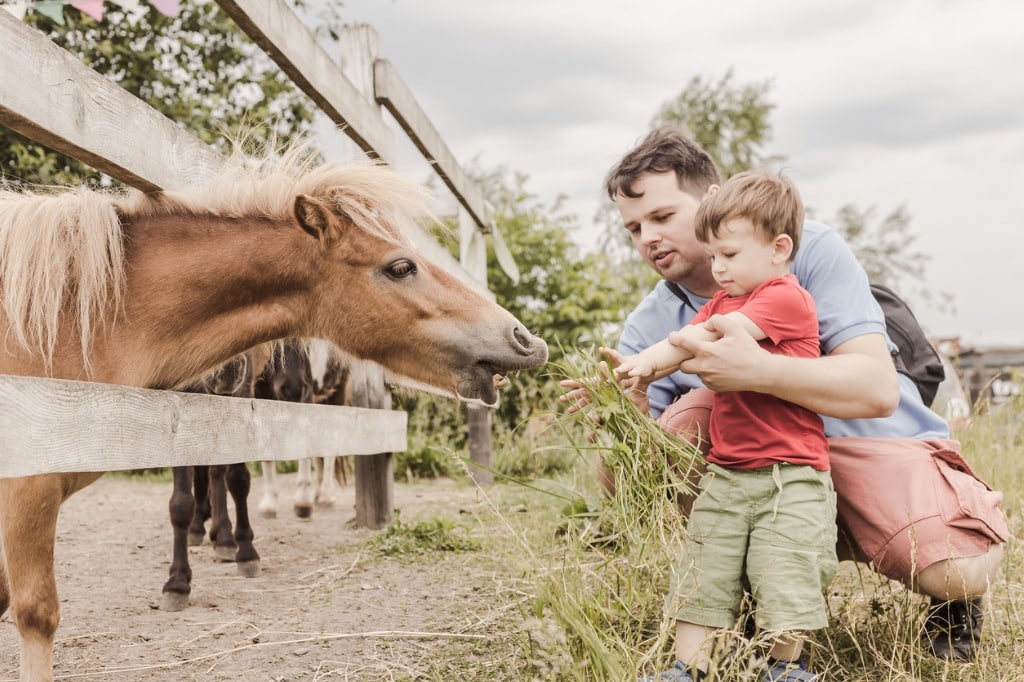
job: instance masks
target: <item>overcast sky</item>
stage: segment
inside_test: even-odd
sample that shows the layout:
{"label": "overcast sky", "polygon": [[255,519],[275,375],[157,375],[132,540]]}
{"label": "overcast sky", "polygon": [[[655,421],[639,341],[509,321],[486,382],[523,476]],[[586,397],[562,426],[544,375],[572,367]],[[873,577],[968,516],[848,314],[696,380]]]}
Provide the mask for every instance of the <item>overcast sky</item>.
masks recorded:
{"label": "overcast sky", "polygon": [[370,24],[378,32],[380,57],[390,60],[462,165],[503,166],[529,175],[528,189],[547,202],[564,193],[584,232],[591,231],[605,171],[647,130],[654,114],[696,75],[715,82],[733,67],[735,84],[771,80],[773,138],[765,151],[787,157],[786,169],[817,216],[830,219],[843,204],[875,208],[877,219],[905,205],[921,249],[930,255],[929,285],[954,296],[955,316],[920,306],[915,310],[931,335],[959,336],[967,343],[1024,345],[1024,47],[1024,3],[1019,0],[797,1],[577,0],[343,0],[345,21]]}

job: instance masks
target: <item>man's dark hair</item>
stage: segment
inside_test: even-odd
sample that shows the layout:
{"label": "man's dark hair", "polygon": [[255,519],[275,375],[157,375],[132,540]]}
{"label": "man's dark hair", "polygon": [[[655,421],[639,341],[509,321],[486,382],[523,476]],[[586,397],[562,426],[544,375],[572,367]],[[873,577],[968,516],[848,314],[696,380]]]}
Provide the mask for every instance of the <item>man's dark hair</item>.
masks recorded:
{"label": "man's dark hair", "polygon": [[645,173],[660,173],[671,171],[675,172],[681,190],[698,197],[702,196],[712,184],[721,184],[720,175],[711,157],[695,142],[687,137],[682,129],[673,125],[663,125],[651,131],[610,170],[605,181],[605,188],[613,202],[618,194],[632,198],[641,196],[631,188],[636,180]]}

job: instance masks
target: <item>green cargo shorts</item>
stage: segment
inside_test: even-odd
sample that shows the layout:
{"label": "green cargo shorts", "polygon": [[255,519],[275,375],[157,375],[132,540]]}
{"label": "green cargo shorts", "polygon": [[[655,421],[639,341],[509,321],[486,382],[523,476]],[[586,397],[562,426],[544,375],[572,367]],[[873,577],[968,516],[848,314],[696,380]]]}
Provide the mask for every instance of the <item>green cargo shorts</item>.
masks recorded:
{"label": "green cargo shorts", "polygon": [[736,622],[744,587],[748,585],[755,604],[755,618],[759,628],[768,631],[816,630],[828,625],[824,593],[836,572],[836,498],[829,472],[782,463],[753,470],[727,469],[710,463],[700,483],[700,493],[691,512],[677,592],[684,601],[676,619],[710,627],[731,627]]}

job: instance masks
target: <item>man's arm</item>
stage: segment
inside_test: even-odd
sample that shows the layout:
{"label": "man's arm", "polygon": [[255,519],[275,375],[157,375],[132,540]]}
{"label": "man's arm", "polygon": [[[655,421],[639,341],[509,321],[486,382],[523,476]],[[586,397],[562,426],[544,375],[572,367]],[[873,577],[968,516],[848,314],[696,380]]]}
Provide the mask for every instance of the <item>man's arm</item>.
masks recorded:
{"label": "man's arm", "polygon": [[[723,336],[717,341],[688,344],[687,350],[695,357],[682,363],[683,371],[698,374],[706,386],[717,391],[749,390],[770,394],[824,415],[842,419],[885,417],[893,413],[899,403],[899,389],[894,366],[883,336],[875,333],[857,336],[840,344],[827,356],[816,358],[802,358],[773,354],[761,348],[737,320],[717,316],[708,322]],[[688,343],[674,334],[669,335],[670,342]]]}

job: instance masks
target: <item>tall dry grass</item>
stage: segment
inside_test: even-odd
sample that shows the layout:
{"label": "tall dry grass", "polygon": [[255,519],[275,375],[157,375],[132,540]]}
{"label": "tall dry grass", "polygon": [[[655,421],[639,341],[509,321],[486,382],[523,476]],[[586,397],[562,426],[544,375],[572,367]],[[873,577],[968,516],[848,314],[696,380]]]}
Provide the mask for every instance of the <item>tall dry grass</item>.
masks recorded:
{"label": "tall dry grass", "polygon": [[[596,414],[604,424],[595,437],[585,422],[561,414],[546,444],[530,443],[535,458],[546,450],[562,458],[567,447],[579,463],[572,473],[530,484],[534,509],[547,504],[559,510],[546,523],[531,519],[529,527],[517,529],[508,560],[518,564],[523,576],[513,600],[525,620],[521,634],[525,662],[516,674],[520,680],[527,669],[535,680],[621,681],[668,667],[672,660],[673,612],[685,595],[675,591],[676,560],[685,522],[674,500],[688,491],[686,471],[699,454],[666,435],[629,403],[611,384],[596,385]],[[969,427],[957,434],[967,459],[981,476],[1005,495],[1004,506],[1013,536],[1006,549],[1002,573],[986,597],[984,635],[976,660],[970,663],[941,662],[928,654],[920,638],[927,600],[853,562],[843,563],[829,594],[830,626],[814,635],[806,648],[808,660],[822,680],[947,681],[1024,682],[1024,551],[1017,540],[1024,489],[1022,403],[1018,401],[978,411]],[[742,624],[738,624],[720,659],[718,680],[761,680],[757,660],[766,643],[741,639]],[[599,456],[614,473],[617,493],[614,498],[602,497],[592,466]],[[568,367],[566,376],[588,376],[587,367]]]}

